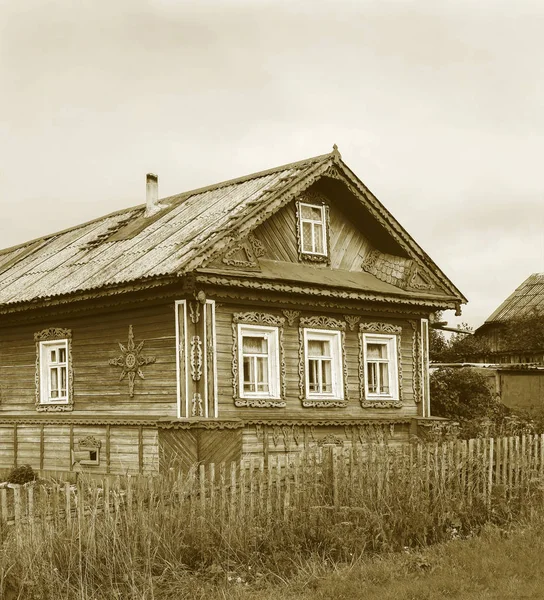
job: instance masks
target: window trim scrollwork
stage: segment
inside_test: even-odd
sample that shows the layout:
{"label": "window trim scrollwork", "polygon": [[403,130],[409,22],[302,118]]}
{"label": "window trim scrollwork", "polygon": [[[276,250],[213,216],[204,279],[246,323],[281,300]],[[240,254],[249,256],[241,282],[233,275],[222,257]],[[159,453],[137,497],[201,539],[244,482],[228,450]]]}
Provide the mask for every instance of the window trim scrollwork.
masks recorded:
{"label": "window trim scrollwork", "polygon": [[[233,396],[235,407],[262,408],[284,408],[286,405],[286,368],[283,335],[283,331],[285,322],[285,318],[280,316],[267,313],[255,312],[246,312],[242,313],[234,313],[232,324],[233,345],[232,350],[232,374]],[[280,382],[278,382],[278,389],[280,394],[280,398],[241,397],[240,389],[239,340],[239,326],[248,325],[272,328],[277,328],[279,371]]]}
{"label": "window trim scrollwork", "polygon": [[[48,328],[34,334],[34,339],[36,346],[35,385],[35,407],[37,412],[69,412],[73,411],[74,405],[73,380],[72,333],[70,329],[60,328]],[[67,389],[67,400],[59,402],[42,402],[42,342],[57,342],[66,344],[67,356],[66,374],[67,380],[66,391]]]}
{"label": "window trim scrollwork", "polygon": [[[402,327],[391,323],[375,322],[365,322],[359,324],[359,331],[358,335],[359,339],[359,381],[360,401],[362,408],[398,409],[403,407],[403,376],[402,353],[401,345],[402,339]],[[396,352],[397,398],[367,398],[366,393],[365,368],[365,335],[375,335],[390,339],[395,338]]]}

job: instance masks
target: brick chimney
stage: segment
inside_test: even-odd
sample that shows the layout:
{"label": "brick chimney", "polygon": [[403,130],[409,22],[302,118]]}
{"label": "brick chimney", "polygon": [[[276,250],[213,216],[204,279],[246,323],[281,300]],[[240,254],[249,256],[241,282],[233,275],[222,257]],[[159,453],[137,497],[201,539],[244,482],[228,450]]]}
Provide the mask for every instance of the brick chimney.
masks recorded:
{"label": "brick chimney", "polygon": [[155,214],[160,211],[162,207],[159,203],[158,196],[158,175],[150,173],[146,174],[146,205],[145,216],[149,217]]}

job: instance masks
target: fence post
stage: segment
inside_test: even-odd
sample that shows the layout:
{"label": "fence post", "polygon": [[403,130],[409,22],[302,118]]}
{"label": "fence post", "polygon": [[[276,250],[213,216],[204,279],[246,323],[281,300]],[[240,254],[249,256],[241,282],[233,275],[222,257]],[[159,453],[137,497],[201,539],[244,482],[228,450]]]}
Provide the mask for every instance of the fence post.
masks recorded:
{"label": "fence post", "polygon": [[493,479],[494,465],[494,439],[490,437],[489,441],[488,452],[488,467],[487,490],[487,502],[488,510],[491,510],[492,494]]}

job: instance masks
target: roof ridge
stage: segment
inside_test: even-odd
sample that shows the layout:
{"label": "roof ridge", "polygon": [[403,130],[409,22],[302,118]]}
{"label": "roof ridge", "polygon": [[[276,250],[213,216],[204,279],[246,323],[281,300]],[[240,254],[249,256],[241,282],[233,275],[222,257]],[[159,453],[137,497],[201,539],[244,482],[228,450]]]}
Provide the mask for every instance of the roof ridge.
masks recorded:
{"label": "roof ridge", "polygon": [[[176,194],[159,199],[159,202],[170,201],[216,189],[262,177],[283,170],[294,167],[318,162],[336,153],[333,149],[333,152],[304,159],[246,175]],[[89,220],[85,222],[70,227],[28,240],[19,244],[0,249],[0,257],[5,254],[54,237],[60,235],[85,227],[99,221],[121,214],[142,209],[146,206],[144,202],[139,204],[112,212]]]}
{"label": "roof ridge", "polygon": [[183,192],[159,199],[160,202],[172,200],[199,194],[224,187],[241,183],[262,177],[284,170],[305,165],[319,162],[329,158],[335,153],[333,152],[308,158],[302,160],[289,163],[268,169],[256,172],[224,181]]}

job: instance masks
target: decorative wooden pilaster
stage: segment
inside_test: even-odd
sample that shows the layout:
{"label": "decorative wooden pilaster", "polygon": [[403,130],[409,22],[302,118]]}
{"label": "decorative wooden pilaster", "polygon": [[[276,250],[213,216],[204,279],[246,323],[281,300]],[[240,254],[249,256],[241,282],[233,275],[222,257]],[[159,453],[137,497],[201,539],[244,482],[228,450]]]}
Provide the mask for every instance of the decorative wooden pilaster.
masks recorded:
{"label": "decorative wooden pilaster", "polygon": [[215,363],[215,302],[206,298],[204,292],[199,292],[194,299],[177,302],[178,374],[179,412],[179,418],[217,418],[217,387]]}

